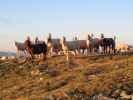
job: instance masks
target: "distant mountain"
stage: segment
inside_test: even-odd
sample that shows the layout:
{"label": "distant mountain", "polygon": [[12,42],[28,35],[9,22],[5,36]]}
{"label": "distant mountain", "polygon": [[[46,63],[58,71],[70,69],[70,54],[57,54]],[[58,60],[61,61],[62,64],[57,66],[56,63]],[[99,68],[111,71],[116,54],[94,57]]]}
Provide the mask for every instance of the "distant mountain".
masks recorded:
{"label": "distant mountain", "polygon": [[0,51],[0,56],[15,56],[17,54],[13,52],[8,52]]}

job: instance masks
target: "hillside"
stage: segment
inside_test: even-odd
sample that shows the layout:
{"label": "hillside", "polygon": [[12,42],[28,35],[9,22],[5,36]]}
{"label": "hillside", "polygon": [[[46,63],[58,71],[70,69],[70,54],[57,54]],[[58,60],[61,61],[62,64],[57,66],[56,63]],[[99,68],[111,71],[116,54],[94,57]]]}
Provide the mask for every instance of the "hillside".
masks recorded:
{"label": "hillside", "polygon": [[37,60],[31,61],[33,60],[23,60],[25,59],[19,60],[16,59],[12,60],[0,61],[0,99],[5,100],[57,100],[55,99],[62,100],[117,100],[130,100],[133,94],[133,56],[131,55],[129,56],[125,56],[103,57],[80,57],[74,58],[72,57],[70,62],[68,64],[65,60],[65,57],[59,56],[61,57],[57,57],[49,58],[47,62],[46,63],[42,63]]}

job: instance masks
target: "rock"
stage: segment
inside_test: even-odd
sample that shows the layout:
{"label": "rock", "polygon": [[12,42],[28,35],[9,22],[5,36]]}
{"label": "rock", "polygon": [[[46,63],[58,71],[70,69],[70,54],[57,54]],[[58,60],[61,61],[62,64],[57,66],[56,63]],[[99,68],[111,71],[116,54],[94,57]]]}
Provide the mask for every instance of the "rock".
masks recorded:
{"label": "rock", "polygon": [[40,71],[38,70],[35,70],[31,71],[31,73],[32,76],[36,76],[40,75]]}
{"label": "rock", "polygon": [[0,58],[2,59],[0,60],[4,60],[3,61],[7,59],[8,58],[4,56]]}
{"label": "rock", "polygon": [[122,99],[131,99],[131,95],[129,95],[125,92],[127,91],[122,91],[120,95]]}
{"label": "rock", "polygon": [[87,78],[88,81],[90,81],[97,78],[97,76],[95,75],[89,75]]}
{"label": "rock", "polygon": [[119,89],[117,90],[115,90],[111,95],[111,97],[116,98],[120,97],[121,90]]}
{"label": "rock", "polygon": [[115,100],[115,99],[104,96],[102,96],[98,99],[101,100]]}
{"label": "rock", "polygon": [[98,99],[99,100],[115,100],[115,99],[102,95],[104,94],[99,94]]}
{"label": "rock", "polygon": [[27,61],[24,57],[23,59],[21,58],[20,60],[20,58],[17,60],[18,64],[22,65],[23,64]]}
{"label": "rock", "polygon": [[43,81],[43,78],[42,77],[38,80]]}
{"label": "rock", "polygon": [[53,96],[46,96],[42,99],[45,100],[54,100]]}
{"label": "rock", "polygon": [[24,67],[21,65],[18,67],[21,69]]}
{"label": "rock", "polygon": [[117,65],[114,66],[115,69],[119,69],[119,66]]}

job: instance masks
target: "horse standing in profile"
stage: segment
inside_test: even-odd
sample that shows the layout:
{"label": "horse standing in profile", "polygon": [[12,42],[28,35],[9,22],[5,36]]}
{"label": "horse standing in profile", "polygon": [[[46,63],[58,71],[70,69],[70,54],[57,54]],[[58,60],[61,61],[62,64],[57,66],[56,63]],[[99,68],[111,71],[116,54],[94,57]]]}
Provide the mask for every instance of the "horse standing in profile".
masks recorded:
{"label": "horse standing in profile", "polygon": [[21,52],[22,52],[26,55],[27,54],[26,47],[24,43],[16,42],[15,40],[15,45],[17,49],[17,57],[19,57]]}
{"label": "horse standing in profile", "polygon": [[100,44],[103,49],[103,53],[105,54],[109,53],[110,54],[112,50],[114,54],[116,51],[116,45],[115,41],[116,37],[113,38],[115,39],[111,38],[106,38],[102,37],[100,43]]}
{"label": "horse standing in profile", "polygon": [[43,53],[43,60],[46,60],[47,48],[47,46],[45,42],[37,44],[32,44],[30,40],[28,39],[27,39],[24,44],[25,44],[26,50],[28,51],[32,58],[34,58],[32,57],[36,54],[40,54]]}
{"label": "horse standing in profile", "polygon": [[53,53],[54,53],[58,54],[59,52],[60,51],[61,51],[60,39],[48,39],[47,41],[48,51],[51,57]]}
{"label": "horse standing in profile", "polygon": [[89,35],[88,34],[88,38],[86,42],[88,51],[88,53],[94,53],[99,51],[100,44],[100,40],[97,38],[93,38]]}

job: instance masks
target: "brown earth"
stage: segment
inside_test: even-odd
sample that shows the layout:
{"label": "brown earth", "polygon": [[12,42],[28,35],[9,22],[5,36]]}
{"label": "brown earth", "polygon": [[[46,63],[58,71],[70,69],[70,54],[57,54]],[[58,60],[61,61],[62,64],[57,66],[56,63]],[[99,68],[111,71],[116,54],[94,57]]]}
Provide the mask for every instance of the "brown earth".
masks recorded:
{"label": "brown earth", "polygon": [[0,61],[0,100],[130,100],[133,94],[133,58],[133,57],[132,55],[124,56],[104,57],[76,57],[78,58],[71,57],[71,58],[70,62],[66,62],[64,56],[49,58],[46,63],[42,63],[36,60],[32,61],[33,60],[18,60],[16,59],[12,60]]}

